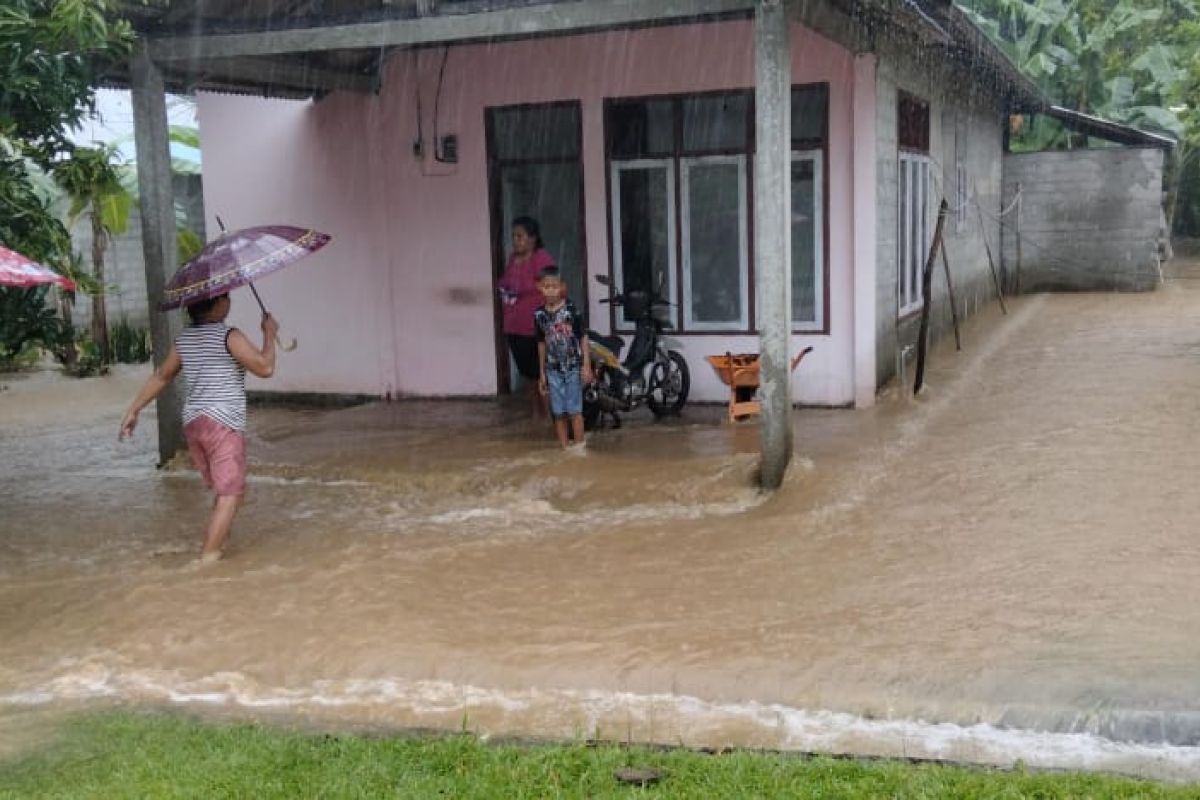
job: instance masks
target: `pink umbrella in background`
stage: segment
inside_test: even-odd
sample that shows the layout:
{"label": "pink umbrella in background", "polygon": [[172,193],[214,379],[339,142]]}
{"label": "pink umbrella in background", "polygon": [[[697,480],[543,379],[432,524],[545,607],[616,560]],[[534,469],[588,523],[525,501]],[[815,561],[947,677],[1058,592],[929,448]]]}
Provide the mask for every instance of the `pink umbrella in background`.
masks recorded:
{"label": "pink umbrella in background", "polygon": [[76,284],[71,280],[6,247],[0,246],[0,286],[25,288],[47,284],[54,284],[71,291],[76,290]]}

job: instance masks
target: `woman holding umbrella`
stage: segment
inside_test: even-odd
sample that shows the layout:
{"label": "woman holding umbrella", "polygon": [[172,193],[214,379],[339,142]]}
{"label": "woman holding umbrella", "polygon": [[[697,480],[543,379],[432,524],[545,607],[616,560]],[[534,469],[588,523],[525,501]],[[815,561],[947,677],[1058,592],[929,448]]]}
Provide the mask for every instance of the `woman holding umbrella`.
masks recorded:
{"label": "woman holding umbrella", "polygon": [[[201,553],[202,563],[219,559],[244,496],[246,480],[245,432],[246,424],[245,372],[265,379],[274,374],[279,325],[265,309],[252,281],[295,261],[327,244],[331,237],[315,231],[281,226],[266,226],[223,234],[178,271],[166,288],[164,307],[185,307],[192,323],[177,336],[170,352],[135,397],[122,420],[119,437],[123,439],[133,434],[141,409],[161,394],[182,371],[186,385],[183,410],[184,432],[190,454],[215,498]],[[248,284],[262,310],[262,346],[257,348],[240,330],[225,324],[231,305],[229,290]]]}
{"label": "woman holding umbrella", "polygon": [[265,379],[272,375],[275,367],[275,341],[279,325],[269,313],[262,316],[263,344],[257,349],[240,330],[224,323],[232,305],[227,293],[186,306],[192,324],[179,334],[167,357],[137,394],[121,422],[120,439],[132,435],[141,410],[167,388],[182,370],[186,385],[183,413],[184,432],[190,454],[215,498],[201,553],[202,563],[219,559],[245,492],[246,474],[245,440],[246,414],[245,371]]}

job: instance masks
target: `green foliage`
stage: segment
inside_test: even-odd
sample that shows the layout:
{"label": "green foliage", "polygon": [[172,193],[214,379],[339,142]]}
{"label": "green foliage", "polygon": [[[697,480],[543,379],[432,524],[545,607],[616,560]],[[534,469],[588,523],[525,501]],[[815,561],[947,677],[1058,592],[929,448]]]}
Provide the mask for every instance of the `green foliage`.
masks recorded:
{"label": "green foliage", "polygon": [[[1191,0],[956,0],[960,6],[1056,104],[1170,136],[1179,142],[1167,168],[1168,216],[1174,216],[1176,233],[1200,233],[1190,220],[1200,217],[1200,183],[1190,179],[1189,165],[1200,146],[1200,4]],[[1010,142],[1015,151],[1087,146],[1087,141],[1050,119],[1020,120]]]}
{"label": "green foliage", "polygon": [[23,143],[45,163],[66,145],[66,134],[92,107],[97,76],[112,63],[128,55],[134,33],[126,21],[112,21],[111,4],[105,0],[6,0],[0,8],[0,114],[0,133]]}
{"label": "green foliage", "polygon": [[75,377],[89,377],[95,375],[107,374],[108,370],[107,361],[100,347],[94,339],[86,335],[81,335],[76,342],[76,356],[73,363],[65,364],[65,372]]}
{"label": "green foliage", "polygon": [[56,163],[52,169],[52,176],[70,197],[69,225],[85,214],[96,218],[106,234],[113,235],[125,232],[134,199],[122,181],[116,148],[110,145],[98,147],[75,147],[70,149],[70,157]]}
{"label": "green foliage", "polygon": [[[434,737],[397,737],[307,734],[249,725],[204,725],[181,717],[121,714],[85,717],[69,725],[53,747],[14,763],[0,764],[0,798],[192,797],[321,798],[668,798],[1158,798],[1195,798],[1197,787],[1164,785],[1103,775],[1019,770],[1009,772],[936,765],[745,752],[710,755],[691,751],[577,744],[553,746],[490,745],[469,734]],[[643,788],[623,785],[614,780],[614,771],[634,765],[664,770],[662,782]]]}
{"label": "green foliage", "polygon": [[179,227],[177,231],[178,259],[181,265],[196,256],[204,248],[204,243],[194,231],[184,227]]}
{"label": "green foliage", "polygon": [[114,362],[131,364],[144,363],[151,358],[151,339],[148,329],[131,326],[126,319],[122,319],[118,324],[110,329],[110,342]]}
{"label": "green foliage", "polygon": [[47,289],[43,287],[25,288],[0,287],[0,366],[7,365],[11,367],[30,346],[37,345],[53,348],[60,346],[69,333],[62,321],[46,302]]}

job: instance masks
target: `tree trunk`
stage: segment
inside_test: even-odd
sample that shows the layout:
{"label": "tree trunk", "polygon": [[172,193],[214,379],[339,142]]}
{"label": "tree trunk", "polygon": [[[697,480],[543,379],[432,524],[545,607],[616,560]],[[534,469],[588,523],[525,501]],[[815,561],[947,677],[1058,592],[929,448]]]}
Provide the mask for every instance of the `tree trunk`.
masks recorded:
{"label": "tree trunk", "polygon": [[106,364],[111,362],[106,313],[104,258],[107,241],[107,235],[97,209],[92,210],[92,254],[93,274],[97,282],[96,292],[93,296],[92,337],[98,349],[102,363]]}
{"label": "tree trunk", "polygon": [[60,290],[58,301],[59,312],[68,333],[68,340],[64,343],[62,356],[64,365],[69,371],[75,367],[77,361],[78,353],[74,337],[73,314],[73,298],[67,294],[64,290]]}

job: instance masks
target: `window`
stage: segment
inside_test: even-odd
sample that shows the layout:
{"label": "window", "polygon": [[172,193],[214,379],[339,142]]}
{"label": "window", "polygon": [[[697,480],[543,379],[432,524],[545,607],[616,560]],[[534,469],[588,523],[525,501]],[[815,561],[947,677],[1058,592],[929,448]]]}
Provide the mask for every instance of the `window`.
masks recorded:
{"label": "window", "polygon": [[[675,305],[673,324],[695,331],[746,330],[750,327],[749,230],[747,171],[752,126],[751,97],[748,92],[728,92],[678,97],[611,101],[606,105],[606,129],[610,160],[614,281],[619,292],[661,287]],[[616,323],[625,330],[635,322],[622,314]]]}
{"label": "window", "polygon": [[[613,162],[611,174],[614,278],[617,291],[647,291],[659,287],[668,298],[675,297],[675,244],[674,162],[669,159]],[[622,318],[618,323],[624,322],[632,324],[633,320]]]}
{"label": "window", "polygon": [[[752,205],[750,196],[753,142],[753,97],[749,91],[610,101],[605,104],[606,140],[610,162],[611,227],[614,282],[619,292],[660,286],[676,306],[674,323],[687,332],[748,331],[753,329],[750,237]],[[792,255],[793,321],[795,331],[825,330],[825,150],[827,138],[828,86],[822,84],[792,88],[792,150],[793,248]],[[619,316],[617,327],[628,330],[633,321]]]}
{"label": "window", "polygon": [[898,122],[897,136],[899,153],[898,196],[898,313],[903,316],[922,307],[921,276],[929,245],[929,187],[930,165],[929,153],[930,131],[930,110],[927,102],[902,92],[898,96],[897,116]]}
{"label": "window", "polygon": [[901,153],[899,161],[899,253],[898,292],[899,314],[905,315],[922,307],[921,278],[929,244],[928,193],[929,187],[929,160],[927,156],[910,153]]}
{"label": "window", "polygon": [[791,167],[792,222],[792,320],[794,329],[804,331],[822,330],[824,326],[824,254],[823,152],[819,150],[793,151]]}
{"label": "window", "polygon": [[898,141],[900,149],[928,153],[930,138],[930,111],[928,103],[913,96],[900,92],[898,100]]}
{"label": "window", "polygon": [[740,155],[684,158],[682,162],[681,194],[683,199],[683,261],[684,327],[693,330],[749,329],[748,299],[749,293],[746,175],[746,158]]}

